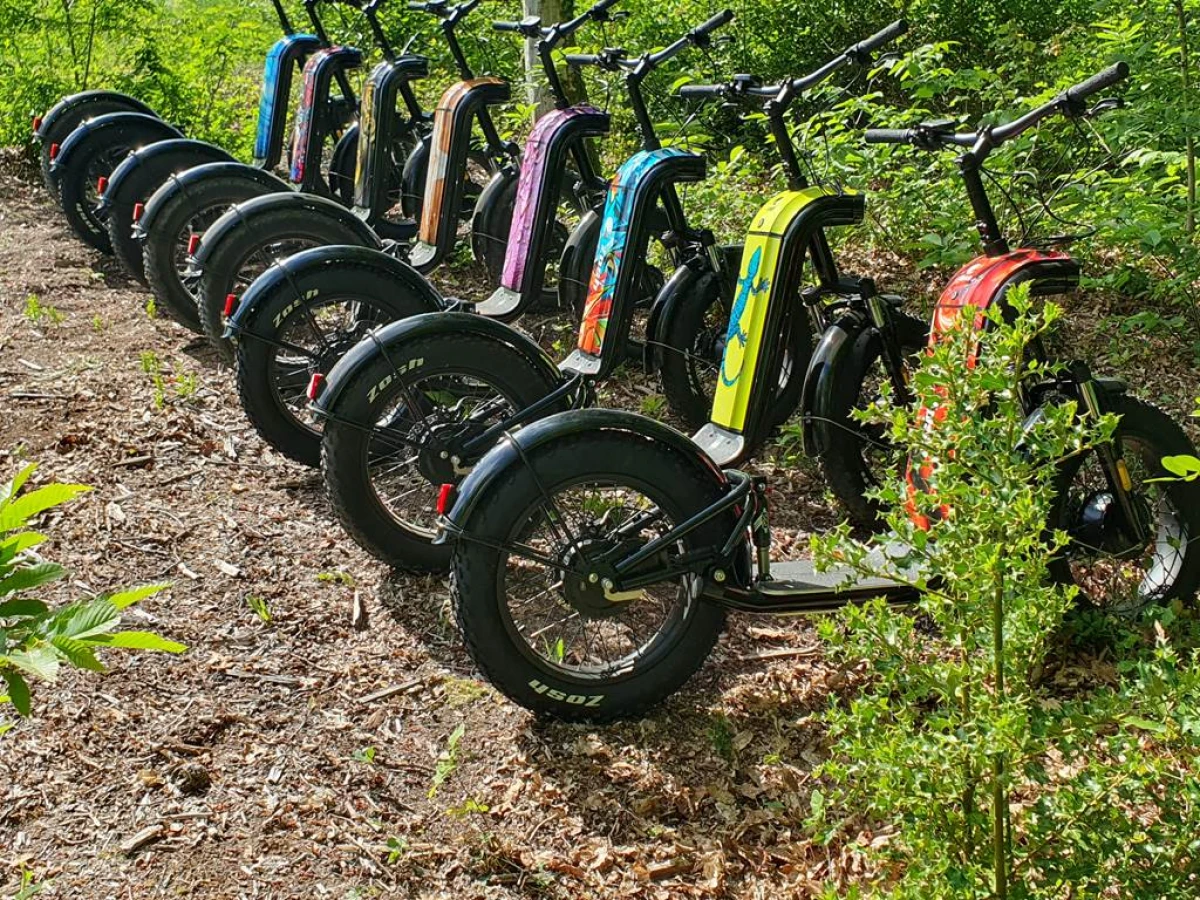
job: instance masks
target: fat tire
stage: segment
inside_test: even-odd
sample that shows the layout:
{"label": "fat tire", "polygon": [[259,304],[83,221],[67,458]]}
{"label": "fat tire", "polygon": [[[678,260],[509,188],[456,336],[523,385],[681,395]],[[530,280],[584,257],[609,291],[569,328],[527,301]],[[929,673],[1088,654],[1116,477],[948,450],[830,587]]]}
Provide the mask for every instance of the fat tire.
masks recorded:
{"label": "fat tire", "polygon": [[[207,210],[218,209],[222,211],[233,205],[273,191],[259,181],[230,174],[223,174],[188,186],[185,191],[168,182],[159,191],[173,191],[173,196],[166,200],[155,220],[154,227],[145,237],[143,249],[143,270],[157,303],[178,323],[196,333],[203,333],[199,317],[196,298],[185,286],[176,267],[175,253],[180,234],[190,221]],[[287,190],[282,182],[278,191]]]}
{"label": "fat tire", "polygon": [[[273,339],[308,307],[321,305],[308,302],[309,296],[344,298],[351,296],[386,314],[379,324],[428,311],[428,304],[407,294],[395,279],[373,267],[355,262],[324,267],[308,275],[283,281],[272,295],[261,299],[246,320],[236,343],[237,363],[237,386],[243,409],[260,437],[282,455],[307,466],[318,467],[321,462],[321,434],[297,420],[281,401],[270,374],[272,347],[263,337]],[[305,299],[276,324],[275,319],[293,303],[297,295]]]}
{"label": "fat tire", "polygon": [[[457,618],[468,651],[483,676],[514,702],[539,714],[569,721],[601,722],[637,716],[680,689],[703,664],[720,636],[725,618],[723,609],[700,598],[695,599],[675,644],[664,657],[643,669],[637,667],[613,684],[601,687],[593,681],[576,679],[541,664],[529,657],[509,630],[498,592],[500,552],[469,538],[455,543],[452,574]],[[511,540],[513,527],[541,497],[538,481],[548,491],[577,477],[618,475],[668,492],[678,509],[676,523],[719,499],[723,491],[716,479],[703,477],[695,464],[687,461],[677,450],[635,435],[593,432],[564,438],[540,447],[530,458],[537,477],[525,465],[515,466],[491,488],[465,524],[469,534],[499,543]],[[687,539],[692,546],[721,545],[736,526],[729,515],[709,522]],[[604,696],[595,709],[549,696],[551,689],[566,697]],[[530,685],[535,680],[548,689],[539,692]]]}
{"label": "fat tire", "polygon": [[[1170,416],[1155,406],[1128,395],[1109,395],[1104,401],[1105,411],[1120,416],[1114,436],[1118,440],[1122,434],[1134,436],[1153,448],[1153,455],[1159,460],[1167,456],[1196,456],[1196,449],[1178,423]],[[1166,486],[1172,502],[1186,529],[1188,541],[1181,570],[1170,589],[1155,602],[1162,603],[1177,599],[1187,602],[1194,601],[1200,581],[1200,481],[1173,480]],[[1051,528],[1065,528],[1065,504],[1069,487],[1078,471],[1090,454],[1080,454],[1070,458],[1061,465],[1055,479],[1055,501],[1051,508],[1049,523]],[[1049,565],[1050,576],[1060,583],[1069,585],[1073,583],[1067,557],[1061,556]],[[1152,476],[1168,479],[1174,478],[1160,464]]]}
{"label": "fat tire", "polygon": [[[834,375],[834,388],[826,417],[814,424],[822,450],[818,460],[827,483],[852,523],[860,527],[874,529],[881,523],[885,511],[878,501],[870,499],[865,494],[876,485],[863,456],[862,440],[858,433],[862,425],[850,415],[859,406],[863,385],[871,373],[877,371],[882,353],[882,339],[873,327],[859,333],[846,357],[846,367]],[[925,323],[905,313],[892,313],[901,349],[906,355],[917,352],[926,344],[928,331]]]}
{"label": "fat tire", "polygon": [[241,267],[265,245],[286,240],[307,240],[318,246],[335,244],[362,245],[362,240],[358,232],[339,221],[308,209],[285,208],[255,215],[249,234],[240,229],[228,233],[218,245],[207,249],[197,297],[197,309],[202,330],[224,363],[234,363],[235,353],[232,343],[224,337],[224,309],[226,297],[232,290]]}
{"label": "fat tire", "polygon": [[43,133],[39,150],[40,166],[43,182],[47,190],[57,200],[60,196],[58,184],[51,174],[51,166],[53,161],[50,157],[51,147],[55,144],[62,144],[70,133],[83,122],[101,115],[116,112],[143,112],[140,108],[111,97],[91,100],[83,100],[60,113],[50,128]]}
{"label": "fat tire", "polygon": [[[425,359],[418,373],[423,377],[439,373],[472,375],[488,379],[523,409],[546,396],[557,386],[527,362],[519,352],[492,339],[469,333],[418,338],[407,344],[388,346],[388,358],[378,355],[343,388],[325,426],[321,444],[322,464],[327,492],[335,514],[347,532],[367,552],[398,570],[412,572],[445,572],[450,566],[451,547],[433,544],[428,537],[399,525],[380,503],[372,487],[367,465],[370,434],[357,423],[376,422],[397,389],[381,392],[372,403],[367,391],[394,371],[391,364],[419,358]],[[431,497],[437,487],[430,485]]]}

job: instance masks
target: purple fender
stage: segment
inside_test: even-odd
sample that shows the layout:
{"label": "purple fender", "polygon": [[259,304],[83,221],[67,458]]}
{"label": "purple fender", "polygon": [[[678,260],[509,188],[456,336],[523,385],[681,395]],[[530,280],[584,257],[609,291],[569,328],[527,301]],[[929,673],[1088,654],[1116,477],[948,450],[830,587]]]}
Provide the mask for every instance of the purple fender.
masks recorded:
{"label": "purple fender", "polygon": [[541,263],[558,203],[568,153],[576,141],[607,134],[611,124],[610,115],[586,104],[552,111],[543,116],[534,126],[523,151],[514,207],[500,287],[486,300],[476,307],[477,312],[497,318],[515,317],[524,311],[530,301],[540,297],[546,273]]}

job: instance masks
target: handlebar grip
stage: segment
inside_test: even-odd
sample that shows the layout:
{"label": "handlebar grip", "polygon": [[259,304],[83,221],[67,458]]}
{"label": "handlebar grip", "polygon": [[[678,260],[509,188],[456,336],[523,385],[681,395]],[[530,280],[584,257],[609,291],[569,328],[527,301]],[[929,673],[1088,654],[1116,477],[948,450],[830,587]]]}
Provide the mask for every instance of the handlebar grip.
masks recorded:
{"label": "handlebar grip", "polygon": [[912,139],[912,131],[908,129],[867,129],[864,135],[865,142],[869,144],[889,144],[910,143]]}
{"label": "handlebar grip", "polygon": [[885,27],[874,35],[858,43],[853,49],[865,53],[871,53],[883,46],[897,39],[908,31],[908,22],[904,19],[900,19]]}
{"label": "handlebar grip", "polygon": [[1068,102],[1078,102],[1091,95],[1114,85],[1127,77],[1129,73],[1129,67],[1126,62],[1121,61],[1100,72],[1084,81],[1066,90],[1063,95]]}
{"label": "handlebar grip", "polygon": [[575,66],[594,65],[598,63],[599,59],[598,55],[594,54],[566,54],[565,59],[566,63],[571,66]]}
{"label": "handlebar grip", "polygon": [[422,2],[418,2],[418,0],[410,0],[407,4],[408,9],[414,11],[426,11],[426,3]]}
{"label": "handlebar grip", "polygon": [[708,85],[685,85],[680,88],[678,94],[682,98],[687,99],[691,98],[702,99],[707,99],[723,96],[726,90],[725,85],[712,84]]}
{"label": "handlebar grip", "polygon": [[617,4],[621,0],[600,0],[600,2],[596,3],[587,11],[587,15],[594,15],[598,13],[604,13],[613,6]]}
{"label": "handlebar grip", "polygon": [[733,11],[729,9],[725,10],[715,15],[703,24],[692,30],[690,36],[694,38],[706,36],[710,34],[731,21],[734,17]]}
{"label": "handlebar grip", "polygon": [[520,33],[522,28],[520,22],[502,21],[493,21],[493,29],[498,32],[507,32]]}

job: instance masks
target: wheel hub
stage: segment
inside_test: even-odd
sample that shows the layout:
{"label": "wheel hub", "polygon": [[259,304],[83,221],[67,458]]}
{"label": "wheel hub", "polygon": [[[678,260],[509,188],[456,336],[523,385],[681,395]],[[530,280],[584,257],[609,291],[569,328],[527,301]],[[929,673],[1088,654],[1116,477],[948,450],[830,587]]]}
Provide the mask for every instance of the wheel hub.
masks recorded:
{"label": "wheel hub", "polygon": [[[1109,490],[1098,490],[1090,493],[1079,507],[1074,525],[1070,530],[1071,537],[1088,548],[1117,556],[1140,552],[1142,548],[1136,545],[1133,537],[1129,535],[1123,526],[1122,516],[1117,499]],[[1149,511],[1144,497],[1137,492],[1130,496],[1142,521],[1149,521]]]}
{"label": "wheel hub", "polygon": [[579,613],[584,620],[598,620],[610,618],[620,614],[630,601],[641,597],[641,592],[629,592],[629,596],[621,596],[612,588],[619,581],[610,564],[588,564],[585,559],[617,559],[630,555],[642,546],[642,542],[635,539],[619,541],[608,538],[584,538],[563,556],[564,567],[585,571],[587,575],[569,574],[563,580],[563,596],[568,605]]}
{"label": "wheel hub", "polygon": [[417,464],[419,472],[432,484],[457,483],[471,468],[465,461],[462,445],[471,438],[482,432],[482,428],[452,423],[438,423],[429,428],[421,443]]}

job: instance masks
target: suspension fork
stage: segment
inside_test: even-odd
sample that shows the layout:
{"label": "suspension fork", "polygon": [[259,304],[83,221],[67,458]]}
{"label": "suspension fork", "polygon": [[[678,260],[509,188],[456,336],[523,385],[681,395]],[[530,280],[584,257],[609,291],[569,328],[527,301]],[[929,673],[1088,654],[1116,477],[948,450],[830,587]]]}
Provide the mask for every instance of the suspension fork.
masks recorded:
{"label": "suspension fork", "polygon": [[[1119,441],[1108,440],[1096,445],[1095,450],[1104,470],[1109,489],[1116,498],[1128,533],[1141,545],[1149,538],[1148,525],[1134,500],[1132,480]],[[1086,362],[1074,361],[1068,367],[1068,373],[1075,386],[1077,395],[1087,415],[1098,420],[1105,412],[1096,383]]]}
{"label": "suspension fork", "polygon": [[874,286],[864,290],[867,311],[870,319],[880,336],[882,351],[882,358],[897,402],[906,406],[913,402],[908,383],[908,372],[892,313],[891,304],[881,295],[874,291]]}

